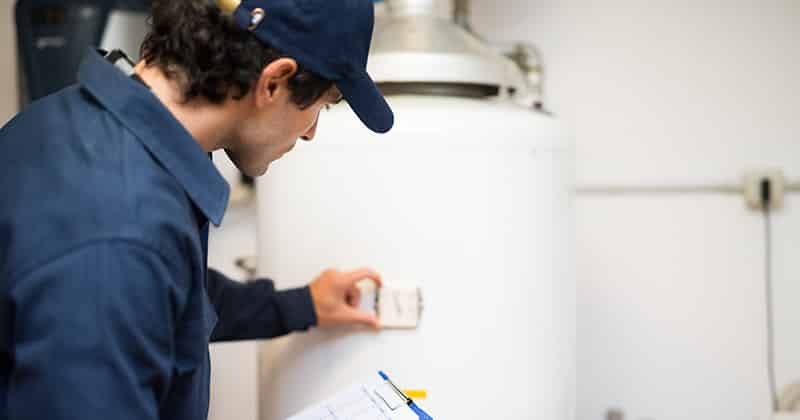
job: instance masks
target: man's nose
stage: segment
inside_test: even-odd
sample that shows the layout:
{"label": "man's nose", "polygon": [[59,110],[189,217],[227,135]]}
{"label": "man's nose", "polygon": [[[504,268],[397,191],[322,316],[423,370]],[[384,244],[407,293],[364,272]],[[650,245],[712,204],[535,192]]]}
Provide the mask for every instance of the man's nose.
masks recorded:
{"label": "man's nose", "polygon": [[314,138],[317,130],[318,124],[318,118],[313,125],[305,134],[301,136],[301,139],[305,141],[312,141]]}

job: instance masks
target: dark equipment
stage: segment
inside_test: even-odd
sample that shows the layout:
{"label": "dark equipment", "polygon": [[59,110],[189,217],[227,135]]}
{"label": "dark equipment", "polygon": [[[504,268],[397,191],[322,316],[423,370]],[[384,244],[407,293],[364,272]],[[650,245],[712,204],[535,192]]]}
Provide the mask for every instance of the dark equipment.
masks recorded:
{"label": "dark equipment", "polygon": [[17,0],[15,13],[18,38],[20,108],[31,102],[48,95],[75,83],[79,65],[87,50],[100,44],[110,15],[113,10],[148,11],[150,0]]}

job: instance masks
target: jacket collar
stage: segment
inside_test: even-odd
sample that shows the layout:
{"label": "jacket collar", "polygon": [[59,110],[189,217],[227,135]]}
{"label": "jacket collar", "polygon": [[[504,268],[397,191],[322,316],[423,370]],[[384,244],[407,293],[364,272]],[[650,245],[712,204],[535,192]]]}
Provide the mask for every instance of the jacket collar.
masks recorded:
{"label": "jacket collar", "polygon": [[212,223],[218,226],[221,222],[227,206],[230,188],[207,154],[190,134],[153,93],[140,83],[133,80],[95,51],[90,51],[82,62],[78,76],[78,82],[127,128],[135,135],[169,173],[177,179],[194,203]]}

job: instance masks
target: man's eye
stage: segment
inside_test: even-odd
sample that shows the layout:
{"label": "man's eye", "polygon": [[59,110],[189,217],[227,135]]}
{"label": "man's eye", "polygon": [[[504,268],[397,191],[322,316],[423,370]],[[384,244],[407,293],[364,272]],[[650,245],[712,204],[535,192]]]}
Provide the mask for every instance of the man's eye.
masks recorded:
{"label": "man's eye", "polygon": [[334,106],[339,104],[344,101],[344,97],[340,95],[336,98],[337,99],[331,100],[324,106],[325,110],[329,110]]}

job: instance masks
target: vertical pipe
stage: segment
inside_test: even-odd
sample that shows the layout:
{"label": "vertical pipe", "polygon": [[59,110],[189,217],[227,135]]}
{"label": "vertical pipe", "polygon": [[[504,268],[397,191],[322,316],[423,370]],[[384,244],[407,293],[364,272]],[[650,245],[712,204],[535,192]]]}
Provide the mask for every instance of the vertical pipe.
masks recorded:
{"label": "vertical pipe", "polygon": [[459,26],[472,33],[471,20],[471,7],[470,0],[454,0],[453,17],[454,22]]}

